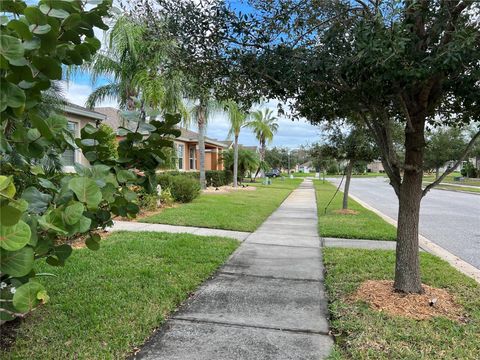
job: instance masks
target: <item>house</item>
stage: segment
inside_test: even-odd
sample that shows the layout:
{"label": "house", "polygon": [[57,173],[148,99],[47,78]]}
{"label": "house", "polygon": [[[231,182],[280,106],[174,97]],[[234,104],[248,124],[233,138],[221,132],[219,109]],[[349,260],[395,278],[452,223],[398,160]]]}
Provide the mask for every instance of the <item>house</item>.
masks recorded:
{"label": "house", "polygon": [[296,165],[299,167],[296,170],[297,172],[306,173],[314,172],[316,170],[312,167],[312,163],[309,161],[300,165]]}
{"label": "house", "polygon": [[[178,162],[177,163],[177,169],[181,171],[195,171],[199,169],[199,157],[198,138],[199,134],[190,130],[183,128],[179,128],[181,132],[180,137],[176,138],[174,141]],[[205,170],[223,170],[223,164],[221,160],[221,153],[228,148],[228,144],[218,140],[205,137]]]}
{"label": "house", "polygon": [[367,172],[376,173],[381,173],[385,172],[383,165],[381,161],[382,160],[375,160],[367,164]]}
{"label": "house", "polygon": [[[179,171],[195,171],[199,169],[198,133],[184,128],[178,128],[181,132],[180,137],[176,138],[174,142],[177,158],[176,166]],[[223,165],[221,159],[221,152],[229,148],[231,143],[205,137],[205,170],[223,170]],[[109,125],[117,133],[119,127],[129,127],[129,125],[120,115],[118,109],[111,107],[96,107],[94,111],[104,114],[106,117],[105,124]],[[121,136],[116,135],[119,140]]]}
{"label": "house", "polygon": [[[105,115],[95,111],[90,110],[84,107],[69,103],[67,103],[64,108],[64,115],[68,121],[68,129],[71,131],[75,138],[79,138],[81,129],[88,124],[95,126],[98,122],[102,122],[106,119]],[[74,164],[77,163],[87,166],[89,165],[89,161],[84,157],[80,149],[71,150],[70,149],[65,151],[62,156],[62,160],[64,167],[64,171],[69,172],[74,172]]]}

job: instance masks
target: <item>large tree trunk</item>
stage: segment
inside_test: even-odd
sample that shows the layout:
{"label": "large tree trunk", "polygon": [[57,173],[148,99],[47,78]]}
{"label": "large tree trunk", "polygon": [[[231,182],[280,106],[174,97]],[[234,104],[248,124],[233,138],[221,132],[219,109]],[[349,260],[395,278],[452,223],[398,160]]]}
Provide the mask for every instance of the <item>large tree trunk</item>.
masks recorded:
{"label": "large tree trunk", "polygon": [[349,160],[346,170],[346,180],[344,188],[343,203],[342,209],[348,209],[348,204],[349,190],[351,179],[354,162],[353,160]]}
{"label": "large tree trunk", "polygon": [[419,231],[419,215],[422,196],[423,161],[425,140],[424,139],[424,119],[420,118],[413,122],[414,128],[405,132],[405,160],[403,181],[400,187],[399,196],[399,206],[397,236],[395,277],[394,286],[395,290],[406,293],[422,293],[423,291],[421,284],[419,260],[419,243],[418,239]]}
{"label": "large tree trunk", "polygon": [[199,157],[200,173],[200,183],[201,189],[206,189],[205,164],[205,140],[204,142],[205,134],[205,115],[206,113],[204,105],[201,102],[198,116],[198,123],[199,137],[198,141],[199,147],[199,153],[200,159]]}
{"label": "large tree trunk", "polygon": [[238,135],[235,135],[234,142],[234,157],[233,176],[233,186],[235,189],[238,185],[238,141]]}
{"label": "large tree trunk", "polygon": [[436,178],[437,180],[440,176],[440,168],[438,167],[435,168],[436,174]]}

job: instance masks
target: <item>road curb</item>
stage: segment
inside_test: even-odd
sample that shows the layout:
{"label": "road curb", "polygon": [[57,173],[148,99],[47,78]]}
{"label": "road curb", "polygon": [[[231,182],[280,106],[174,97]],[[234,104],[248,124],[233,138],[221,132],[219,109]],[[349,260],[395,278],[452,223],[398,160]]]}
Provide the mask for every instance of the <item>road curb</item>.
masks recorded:
{"label": "road curb", "polygon": [[[419,247],[432,254],[437,256],[446,261],[452,266],[464,274],[472,278],[480,284],[480,269],[478,269],[472,265],[464,261],[457,256],[423,236],[419,234]],[[378,215],[387,222],[397,227],[397,221],[366,203],[354,195],[349,194],[350,199],[351,198],[364,207]]]}

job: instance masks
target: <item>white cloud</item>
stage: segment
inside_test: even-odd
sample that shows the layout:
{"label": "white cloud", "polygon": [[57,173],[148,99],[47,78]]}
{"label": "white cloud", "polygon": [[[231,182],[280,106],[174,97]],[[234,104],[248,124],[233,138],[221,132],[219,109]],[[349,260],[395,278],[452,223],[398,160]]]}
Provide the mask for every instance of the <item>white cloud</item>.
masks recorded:
{"label": "white cloud", "polygon": [[[277,106],[278,102],[273,100],[255,108],[262,110],[266,108],[271,109],[273,113],[278,119],[279,127],[278,131],[269,147],[278,146],[282,147],[297,148],[301,145],[311,144],[320,140],[320,127],[309,124],[305,119],[292,121],[287,114],[283,116],[277,114]],[[219,113],[213,116],[208,125],[207,130],[207,136],[221,140],[226,140],[230,124],[226,114]],[[256,145],[259,143],[250,129],[245,128],[241,130],[239,141],[245,145]]]}

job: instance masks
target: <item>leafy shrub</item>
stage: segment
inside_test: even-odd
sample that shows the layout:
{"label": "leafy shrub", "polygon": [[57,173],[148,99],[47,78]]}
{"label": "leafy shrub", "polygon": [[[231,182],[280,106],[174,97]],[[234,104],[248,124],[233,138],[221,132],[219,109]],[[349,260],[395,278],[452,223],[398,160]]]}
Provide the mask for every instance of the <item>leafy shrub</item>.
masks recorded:
{"label": "leafy shrub", "polygon": [[162,189],[160,197],[160,201],[163,207],[164,206],[169,207],[173,205],[174,201],[175,201],[171,192],[169,188],[165,188],[167,189]]}
{"label": "leafy shrub", "polygon": [[[100,49],[102,43],[94,37],[94,28],[109,29],[102,19],[108,16],[111,2],[62,1],[60,8],[53,5],[56,1],[29,2],[29,6],[23,1],[2,1],[2,19],[0,27],[1,55],[0,87],[1,91],[0,115],[2,131],[0,154],[2,173],[0,177],[0,264],[1,273],[0,321],[10,320],[29,312],[49,299],[47,291],[40,282],[35,281],[36,262],[43,261],[52,266],[64,266],[73,249],[66,243],[59,244],[58,240],[86,235],[86,246],[94,251],[99,248],[101,239],[96,230],[112,225],[112,216],[135,216],[139,211],[137,194],[129,188],[136,184],[151,193],[156,187],[155,170],[165,157],[165,149],[173,147],[172,137],[179,137],[180,131],[174,127],[182,120],[179,115],[166,114],[164,121],[153,120],[140,132],[124,129],[124,138],[118,145],[116,154],[111,153],[112,134],[90,124],[81,129],[80,138],[76,138],[68,129],[67,119],[54,113],[57,109],[51,107],[49,99],[44,96],[51,84],[51,80],[60,80],[66,65],[81,65]],[[65,174],[53,161],[65,151],[80,148],[92,166],[75,165],[76,174]],[[143,112],[136,110],[129,113],[139,121]],[[36,69],[34,78],[28,66]]]}
{"label": "leafy shrub", "polygon": [[151,193],[141,192],[138,196],[139,207],[143,210],[149,211],[153,211],[157,209],[157,205],[158,201],[161,198],[155,193]]}
{"label": "leafy shrub", "polygon": [[338,174],[339,170],[337,163],[333,163],[329,164],[326,170],[327,174],[331,175]]}
{"label": "leafy shrub", "polygon": [[229,184],[233,182],[233,173],[229,170],[207,170],[205,176],[206,174],[206,184],[207,186],[216,187],[224,186]]}
{"label": "leafy shrub", "polygon": [[103,132],[105,135],[104,148],[105,154],[104,158],[116,158],[118,155],[117,151],[118,143],[116,139],[116,135],[114,131],[109,125],[103,123],[99,125],[99,131]]}
{"label": "leafy shrub", "polygon": [[198,180],[192,178],[188,176],[184,176],[174,175],[167,173],[163,173],[157,176],[157,180],[163,189],[170,189],[171,194],[175,201],[185,203],[190,202],[198,196],[200,192],[200,186]]}
{"label": "leafy shrub", "polygon": [[466,177],[473,178],[477,177],[478,173],[477,169],[474,166],[470,161],[467,161],[464,165],[461,171],[462,176]]}

